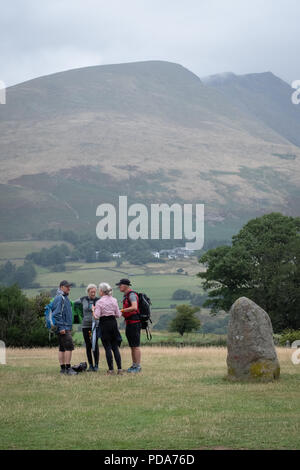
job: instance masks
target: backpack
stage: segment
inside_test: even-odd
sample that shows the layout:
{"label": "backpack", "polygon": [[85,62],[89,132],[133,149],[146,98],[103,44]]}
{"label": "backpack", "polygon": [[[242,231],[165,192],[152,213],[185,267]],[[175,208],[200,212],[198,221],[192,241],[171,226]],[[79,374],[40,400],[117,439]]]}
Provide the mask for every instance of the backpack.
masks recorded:
{"label": "backpack", "polygon": [[81,372],[85,372],[87,369],[87,363],[85,362],[81,362],[80,364],[72,366],[72,369],[76,371],[77,373]]}
{"label": "backpack", "polygon": [[[44,311],[46,328],[49,330],[49,333],[53,332],[57,332],[57,327],[55,319],[53,315],[53,305],[54,299],[52,299],[49,304],[45,306]],[[62,310],[60,311],[63,311],[64,305],[64,300],[65,300],[63,296],[61,296],[63,300],[62,303]]]}
{"label": "backpack", "polygon": [[149,321],[152,325],[151,314],[151,307],[152,303],[149,297],[144,293],[138,293],[134,291],[133,291],[138,297],[138,311],[141,323],[141,327],[146,330],[147,337],[148,341],[152,339],[152,337],[149,326]]}

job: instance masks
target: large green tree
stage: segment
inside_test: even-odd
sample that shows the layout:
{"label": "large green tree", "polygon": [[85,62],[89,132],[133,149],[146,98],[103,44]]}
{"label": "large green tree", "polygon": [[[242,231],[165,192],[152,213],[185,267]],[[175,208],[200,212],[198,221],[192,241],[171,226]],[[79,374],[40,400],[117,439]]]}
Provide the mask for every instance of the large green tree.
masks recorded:
{"label": "large green tree", "polygon": [[197,274],[204,280],[204,287],[208,292],[208,299],[204,305],[211,307],[213,313],[223,310],[228,311],[235,300],[242,296],[246,296],[255,302],[268,312],[272,320],[274,330],[278,332],[286,328],[299,329],[300,327],[300,218],[287,217],[279,213],[272,213],[249,221],[232,240],[232,246],[222,246],[208,251],[198,261],[207,265],[207,272]]}

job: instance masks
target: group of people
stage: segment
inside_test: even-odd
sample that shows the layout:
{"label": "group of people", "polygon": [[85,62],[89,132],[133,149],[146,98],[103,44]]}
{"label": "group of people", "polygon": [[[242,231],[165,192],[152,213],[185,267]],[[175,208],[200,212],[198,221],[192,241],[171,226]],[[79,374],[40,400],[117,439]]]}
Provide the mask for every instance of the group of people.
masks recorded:
{"label": "group of people", "polygon": [[[98,338],[100,338],[105,351],[108,368],[107,374],[115,374],[113,356],[117,366],[117,374],[123,374],[121,356],[119,348],[123,340],[118,327],[117,318],[124,317],[126,326],[125,333],[131,350],[132,364],[126,371],[130,373],[137,373],[141,371],[141,356],[140,343],[141,325],[139,314],[138,295],[131,289],[131,283],[129,279],[121,279],[116,285],[123,294],[123,307],[119,309],[117,299],[112,296],[112,288],[106,281],[99,284],[97,297],[97,287],[94,283],[88,285],[86,291],[87,295],[75,301],[74,306],[80,306],[82,313],[82,329],[89,366],[88,371],[97,372],[99,368],[99,351]],[[60,284],[53,302],[52,310],[57,330],[59,349],[60,374],[75,375],[78,373],[71,366],[72,353],[74,346],[72,335],[73,315],[71,302],[69,296],[72,284],[64,279]]]}

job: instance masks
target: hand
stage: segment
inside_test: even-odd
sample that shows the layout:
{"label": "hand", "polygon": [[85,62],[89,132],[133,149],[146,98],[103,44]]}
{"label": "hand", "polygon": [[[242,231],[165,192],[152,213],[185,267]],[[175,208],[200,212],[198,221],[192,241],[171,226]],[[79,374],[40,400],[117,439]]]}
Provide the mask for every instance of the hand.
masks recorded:
{"label": "hand", "polygon": [[65,330],[61,330],[60,333],[61,335],[65,335],[66,333],[66,331]]}

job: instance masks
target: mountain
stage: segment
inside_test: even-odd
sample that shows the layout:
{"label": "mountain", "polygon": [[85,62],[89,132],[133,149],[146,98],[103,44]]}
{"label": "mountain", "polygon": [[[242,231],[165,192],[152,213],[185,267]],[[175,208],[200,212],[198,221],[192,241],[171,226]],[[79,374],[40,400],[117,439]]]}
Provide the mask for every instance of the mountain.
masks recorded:
{"label": "mountain", "polygon": [[269,73],[240,76],[229,74],[202,79],[180,65],[161,61],[147,61],[134,63],[87,67],[42,77],[10,87],[7,91],[7,105],[0,105],[0,158],[1,162],[0,189],[0,239],[28,237],[47,228],[61,228],[94,233],[97,221],[95,208],[104,202],[116,204],[119,195],[128,195],[129,202],[158,203],[162,202],[205,203],[208,236],[215,239],[227,238],[251,217],[273,210],[299,216],[300,146],[300,108],[290,103],[291,89],[286,83]]}
{"label": "mountain", "polygon": [[294,90],[285,82],[270,72],[265,73],[247,74],[248,75],[238,76],[232,73],[227,73],[204,78],[203,81],[206,85],[213,87],[217,90],[222,92],[233,104],[258,120],[264,125],[269,127],[295,145],[300,146],[300,107],[293,104],[291,98]]}

